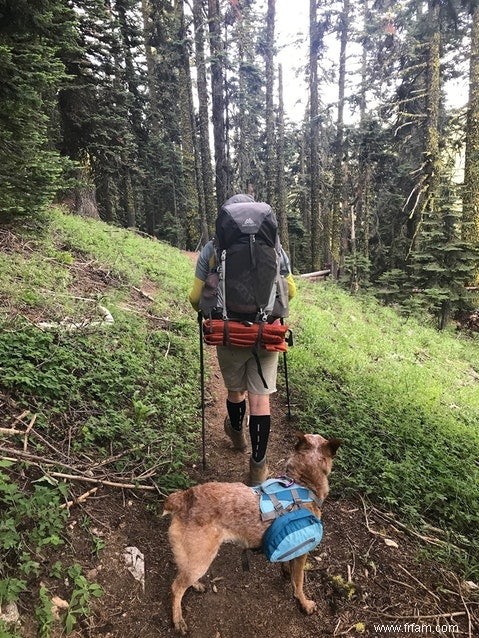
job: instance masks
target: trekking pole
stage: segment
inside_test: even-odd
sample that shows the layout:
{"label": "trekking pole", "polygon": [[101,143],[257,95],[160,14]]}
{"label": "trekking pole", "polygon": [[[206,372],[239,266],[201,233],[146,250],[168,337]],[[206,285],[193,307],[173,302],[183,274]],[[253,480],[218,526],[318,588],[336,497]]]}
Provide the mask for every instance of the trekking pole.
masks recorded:
{"label": "trekking pole", "polygon": [[201,411],[202,433],[202,462],[203,470],[206,470],[206,436],[205,413],[205,390],[204,367],[204,350],[203,348],[202,315],[200,311],[198,314],[199,335],[200,345],[200,375],[201,397]]}
{"label": "trekking pole", "polygon": [[286,352],[283,352],[283,360],[285,376],[286,394],[287,398],[288,420],[291,420],[292,416],[291,415],[290,402],[289,381],[288,377],[287,358]]}
{"label": "trekking pole", "polygon": [[[292,416],[291,415],[290,396],[288,371],[287,362],[287,355],[286,350],[283,354],[283,362],[285,378],[286,392],[287,402],[288,416],[288,420],[291,420]],[[284,320],[285,319],[281,318],[281,324],[284,325]]]}

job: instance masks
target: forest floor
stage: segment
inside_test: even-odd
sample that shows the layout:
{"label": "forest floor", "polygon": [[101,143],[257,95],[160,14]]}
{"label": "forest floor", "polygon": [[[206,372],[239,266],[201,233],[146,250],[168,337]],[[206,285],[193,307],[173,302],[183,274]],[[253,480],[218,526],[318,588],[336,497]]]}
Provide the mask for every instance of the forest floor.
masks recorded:
{"label": "forest floor", "polygon": [[[408,636],[417,633],[442,636],[479,636],[478,602],[465,594],[466,588],[455,574],[425,556],[429,544],[359,497],[355,500],[329,497],[323,509],[324,535],[322,542],[308,560],[305,590],[319,605],[316,614],[307,617],[294,601],[290,583],[283,578],[278,565],[268,563],[262,554],[249,552],[249,570],[244,569],[241,550],[231,545],[224,545],[204,578],[206,590],[202,595],[189,589],[183,600],[184,616],[193,638],[317,638],[339,636],[378,637],[382,635]],[[90,580],[103,586],[104,595],[93,603],[91,615],[69,635],[77,638],[156,638],[176,635],[171,624],[170,587],[176,572],[167,537],[169,518],[161,516],[162,505],[160,496],[102,487],[94,496],[72,508],[69,523],[69,541],[56,558],[78,562]],[[223,433],[225,394],[215,358],[209,349],[207,355],[210,371],[206,392],[206,470],[199,461],[188,469],[193,482],[244,480],[248,464],[248,453],[235,452]],[[271,436],[268,451],[270,475],[280,474],[295,442],[294,432],[302,426],[294,418],[289,422],[282,391],[273,396]],[[128,571],[124,557],[125,548],[135,546],[145,555],[145,588]],[[27,622],[30,610],[22,608],[24,638],[37,636],[33,621]],[[96,536],[103,541],[104,549],[92,553],[90,530],[84,525],[89,520]],[[344,446],[337,454],[349,454]],[[143,296],[137,304],[148,303]],[[65,635],[59,631],[54,638]]]}

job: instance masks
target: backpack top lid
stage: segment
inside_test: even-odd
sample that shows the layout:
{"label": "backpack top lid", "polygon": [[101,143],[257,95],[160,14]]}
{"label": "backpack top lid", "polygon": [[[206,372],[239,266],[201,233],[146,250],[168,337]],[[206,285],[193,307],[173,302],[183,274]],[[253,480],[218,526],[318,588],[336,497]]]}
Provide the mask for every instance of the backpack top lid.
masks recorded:
{"label": "backpack top lid", "polygon": [[269,246],[276,247],[278,232],[278,226],[276,217],[269,204],[262,202],[255,202],[249,195],[236,195],[226,201],[220,211],[216,220],[216,237],[220,248],[227,248],[234,244],[243,240],[245,236],[254,235],[261,239]]}

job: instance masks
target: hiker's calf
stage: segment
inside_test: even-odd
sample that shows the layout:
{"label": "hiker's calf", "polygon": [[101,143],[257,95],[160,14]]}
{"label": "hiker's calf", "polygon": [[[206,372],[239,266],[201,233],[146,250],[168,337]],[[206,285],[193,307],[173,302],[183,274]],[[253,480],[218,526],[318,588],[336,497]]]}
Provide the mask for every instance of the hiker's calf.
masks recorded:
{"label": "hiker's calf", "polygon": [[[164,514],[172,514],[172,520],[169,531],[169,538],[178,570],[177,575],[172,585],[172,613],[175,629],[185,634],[188,628],[182,616],[181,602],[185,592],[190,586],[203,593],[205,586],[198,581],[207,571],[223,542],[233,542],[244,548],[261,548],[263,535],[272,521],[262,521],[259,508],[259,495],[242,483],[227,483],[211,482],[171,494],[165,502]],[[286,466],[286,474],[300,484],[312,490],[319,499],[323,500],[328,494],[328,476],[332,467],[332,460],[341,442],[337,439],[326,440],[323,436],[298,433],[298,440],[295,449]],[[303,589],[306,554],[294,559],[286,567],[289,572],[295,596],[306,613],[312,614],[317,605],[305,596]],[[314,502],[307,505],[318,517],[322,513]]]}

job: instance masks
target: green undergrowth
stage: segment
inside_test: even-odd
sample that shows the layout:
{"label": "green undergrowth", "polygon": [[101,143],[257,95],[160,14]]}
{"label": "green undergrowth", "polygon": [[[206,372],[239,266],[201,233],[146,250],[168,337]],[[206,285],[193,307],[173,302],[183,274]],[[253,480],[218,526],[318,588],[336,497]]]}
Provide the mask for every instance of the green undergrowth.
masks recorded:
{"label": "green undergrowth", "polygon": [[[100,588],[86,580],[79,565],[66,564],[50,573],[48,566],[55,551],[69,539],[65,529],[66,510],[59,506],[71,497],[72,484],[53,476],[54,471],[70,474],[98,465],[105,470],[95,474],[114,481],[130,483],[145,473],[151,477],[146,484],[156,486],[162,494],[190,483],[185,469],[198,454],[198,350],[197,327],[186,297],[192,276],[192,264],[185,255],[167,245],[112,226],[53,211],[40,220],[25,220],[0,235],[0,374],[2,426],[19,427],[14,418],[27,410],[26,423],[35,415],[34,432],[28,440],[28,453],[53,462],[49,464],[4,460],[0,473],[0,604],[18,600],[26,590],[32,592],[27,604],[34,604],[39,636],[50,637],[55,623],[47,587],[53,582],[52,593],[66,581],[69,585],[65,593],[71,605],[63,618],[64,632],[71,633],[78,618],[88,615],[91,598],[102,595]],[[9,457],[4,448],[22,449],[23,438],[0,438],[2,458]],[[98,325],[103,316],[101,308],[108,309],[114,323]],[[0,625],[0,635],[15,636],[15,629]],[[96,553],[102,547],[92,540]]]}
{"label": "green undergrowth", "polygon": [[[352,297],[334,285],[306,285],[301,285],[297,300],[293,304],[292,320],[296,329],[296,344],[289,354],[291,379],[303,429],[342,438],[345,444],[338,455],[332,483],[338,493],[359,493],[392,510],[403,521],[417,526],[429,524],[444,530],[444,538],[459,546],[465,572],[479,575],[479,339],[459,333],[440,333],[413,320],[406,320],[368,297]],[[448,551],[455,552],[450,543]]]}
{"label": "green undergrowth", "polygon": [[[115,227],[54,211],[39,224],[31,222],[18,230],[21,250],[14,254],[0,253],[0,295],[8,300],[0,317],[0,388],[14,399],[20,410],[25,409],[37,415],[35,427],[62,441],[68,435],[70,449],[94,456],[113,456],[126,449],[129,453],[114,466],[119,471],[145,459],[145,449],[166,468],[158,475],[161,486],[167,489],[183,482],[182,469],[194,445],[196,405],[192,399],[197,383],[197,361],[196,324],[188,313],[187,293],[191,278],[191,264],[183,254],[167,245]],[[154,290],[151,308],[134,308],[131,300],[146,279]],[[90,328],[88,322],[98,323],[97,304],[111,312],[115,323]],[[83,291],[91,274],[104,273],[103,285],[94,287],[94,294]],[[81,327],[66,331],[61,322]],[[37,451],[47,451],[37,442]],[[50,325],[42,329],[42,322]]]}

